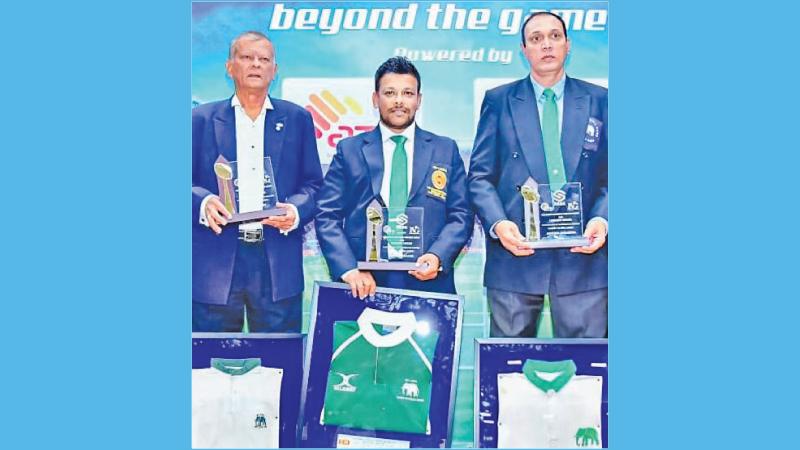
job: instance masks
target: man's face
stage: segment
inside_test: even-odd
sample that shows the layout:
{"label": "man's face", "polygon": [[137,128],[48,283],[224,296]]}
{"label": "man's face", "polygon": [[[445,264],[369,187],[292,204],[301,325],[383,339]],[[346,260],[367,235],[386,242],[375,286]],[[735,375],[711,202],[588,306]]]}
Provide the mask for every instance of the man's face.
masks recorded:
{"label": "man's face", "polygon": [[241,39],[236,43],[236,50],[232,58],[226,62],[226,68],[229,75],[234,81],[237,91],[243,90],[248,91],[266,91],[277,72],[277,66],[274,60],[274,50],[270,42],[262,39],[257,40]]}
{"label": "man's face", "polygon": [[565,36],[563,28],[559,20],[549,15],[539,15],[530,20],[526,26],[524,35],[526,45],[522,46],[522,50],[532,69],[534,75],[545,76],[559,75],[563,70],[564,63],[570,47],[570,42]]}
{"label": "man's face", "polygon": [[379,109],[381,120],[387,127],[396,132],[401,132],[413,123],[415,114],[421,103],[422,94],[418,92],[417,78],[410,74],[403,74],[387,73],[380,78],[378,92],[373,92],[373,106]]}

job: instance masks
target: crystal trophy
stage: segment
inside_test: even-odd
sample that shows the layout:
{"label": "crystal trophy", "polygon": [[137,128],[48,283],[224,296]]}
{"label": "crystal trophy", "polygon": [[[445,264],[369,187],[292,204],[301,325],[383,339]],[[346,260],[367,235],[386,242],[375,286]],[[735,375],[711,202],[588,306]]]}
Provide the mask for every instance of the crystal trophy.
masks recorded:
{"label": "crystal trophy", "polygon": [[416,265],[416,261],[422,254],[424,207],[408,207],[403,209],[387,208],[383,207],[377,200],[373,200],[366,209],[365,261],[359,261],[357,267],[361,270],[392,270],[405,271],[422,269]]}
{"label": "crystal trophy", "polygon": [[566,183],[560,186],[548,184],[538,184],[530,176],[520,188],[520,193],[523,198],[524,212],[524,233],[529,246],[534,249],[545,248],[566,248],[588,246],[590,242],[589,238],[583,236],[584,227],[583,218],[581,183],[577,182]]}
{"label": "crystal trophy", "polygon": [[[276,206],[278,199],[273,170],[270,157],[263,157],[263,166],[251,168],[242,172],[236,161],[228,161],[221,154],[215,162],[213,168],[218,182],[218,195],[225,207],[232,216],[227,223],[234,223],[258,221],[270,216],[280,216],[286,214],[286,210]],[[259,179],[263,181],[263,190],[255,195],[250,195],[245,198],[240,198],[239,185],[245,183],[258,185]]]}

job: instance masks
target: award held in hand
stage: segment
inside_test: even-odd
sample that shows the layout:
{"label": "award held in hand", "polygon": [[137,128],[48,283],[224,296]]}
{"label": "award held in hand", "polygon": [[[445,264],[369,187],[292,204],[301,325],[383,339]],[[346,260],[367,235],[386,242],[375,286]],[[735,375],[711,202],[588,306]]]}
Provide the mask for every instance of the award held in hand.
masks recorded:
{"label": "award held in hand", "polygon": [[[286,210],[276,206],[278,198],[270,157],[263,158],[263,165],[250,170],[240,172],[237,161],[228,162],[221,154],[215,162],[213,168],[218,182],[218,196],[232,217],[228,222],[235,223],[254,221],[258,221],[270,216],[286,215]],[[243,183],[258,186],[263,184],[263,190],[250,193],[246,196],[241,196],[239,188]]]}
{"label": "award held in hand", "polygon": [[584,227],[583,218],[581,184],[577,182],[566,183],[555,189],[555,185],[545,184],[538,184],[530,176],[519,190],[523,199],[524,209],[524,234],[531,248],[569,248],[589,245],[589,239],[583,236]]}
{"label": "award held in hand", "polygon": [[359,261],[357,266],[359,270],[396,270],[407,271],[421,268],[416,266],[416,261],[422,253],[424,208],[418,207],[408,207],[403,209],[385,208],[376,200],[372,200],[366,211],[366,248],[364,261]]}

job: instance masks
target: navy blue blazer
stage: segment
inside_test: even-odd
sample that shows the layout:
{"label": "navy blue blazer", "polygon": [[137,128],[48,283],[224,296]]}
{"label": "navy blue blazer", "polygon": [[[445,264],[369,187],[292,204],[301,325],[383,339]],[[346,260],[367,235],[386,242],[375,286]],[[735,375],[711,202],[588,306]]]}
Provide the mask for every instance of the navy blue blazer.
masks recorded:
{"label": "navy blue blazer", "polygon": [[[452,265],[471,235],[475,217],[470,209],[467,194],[465,167],[456,144],[452,139],[438,136],[416,127],[412,176],[408,207],[424,207],[423,240],[423,252],[436,254],[440,260],[442,271],[434,280],[420,281],[405,272],[401,274],[373,271],[378,286],[438,292],[455,293]],[[383,151],[380,129],[377,127],[372,131],[340,141],[318,196],[319,212],[315,220],[317,236],[333,279],[338,281],[346,271],[356,268],[358,260],[365,260],[366,244],[366,209],[372,201],[380,196],[384,170]],[[442,199],[428,194],[427,187],[432,186],[433,166],[442,167],[447,171],[446,198]]]}
{"label": "navy blue blazer", "polygon": [[[499,240],[491,237],[488,230],[499,220],[508,219],[524,230],[523,203],[519,188],[529,176],[540,183],[548,179],[539,118],[533,87],[529,77],[487,91],[481,109],[481,114],[472,154],[468,181],[471,200],[485,230],[487,255],[484,279],[485,286],[506,291],[539,294],[550,292],[552,277],[554,294],[567,294],[607,287],[607,249],[605,245],[592,255],[570,253],[568,249],[539,249],[530,257],[516,257],[503,247]],[[565,82],[561,142],[567,181],[582,183],[584,221],[597,217],[608,218],[607,135],[607,89],[579,80],[567,77]],[[591,118],[601,123],[599,136],[596,141],[585,136]]]}
{"label": "navy blue blazer", "polygon": [[[274,109],[267,111],[265,120],[264,155],[271,157],[279,201],[296,205],[300,219],[299,227],[285,236],[273,227],[264,226],[264,246],[270,270],[273,301],[299,294],[304,288],[302,264],[302,242],[303,226],[312,220],[316,212],[316,194],[322,182],[322,175],[311,116],[306,110],[295,104],[270,97]],[[238,238],[238,226],[232,224],[224,227],[220,236],[199,222],[200,204],[208,194],[219,194],[213,165],[220,154],[230,161],[236,160],[235,114],[230,99],[228,99],[198,106],[192,110],[192,296],[194,302],[213,304],[226,304],[230,290]]]}

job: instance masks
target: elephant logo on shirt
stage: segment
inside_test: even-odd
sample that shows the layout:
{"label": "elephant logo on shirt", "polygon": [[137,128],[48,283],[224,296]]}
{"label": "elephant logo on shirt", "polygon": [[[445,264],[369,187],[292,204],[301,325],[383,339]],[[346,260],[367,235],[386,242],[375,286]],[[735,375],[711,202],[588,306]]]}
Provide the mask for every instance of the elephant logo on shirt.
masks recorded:
{"label": "elephant logo on shirt", "polygon": [[417,398],[419,395],[419,389],[418,385],[414,382],[406,382],[401,386],[402,395],[406,397]]}
{"label": "elephant logo on shirt", "polygon": [[592,445],[600,445],[599,438],[597,431],[594,427],[589,427],[585,428],[579,428],[575,435],[576,441],[576,446],[580,447],[584,447]]}
{"label": "elephant logo on shirt", "polygon": [[267,426],[266,419],[264,414],[258,413],[255,419],[255,428],[266,428]]}

